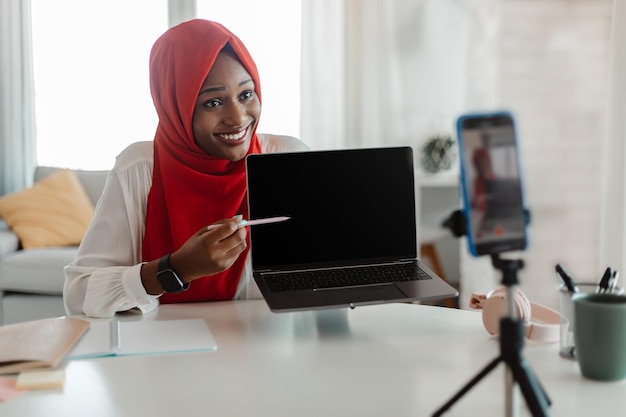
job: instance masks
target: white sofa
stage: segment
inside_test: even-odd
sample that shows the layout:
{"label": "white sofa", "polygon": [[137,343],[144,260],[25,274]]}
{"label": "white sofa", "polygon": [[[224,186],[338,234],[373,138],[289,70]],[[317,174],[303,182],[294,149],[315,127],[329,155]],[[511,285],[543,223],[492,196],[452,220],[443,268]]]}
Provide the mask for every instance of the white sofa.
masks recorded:
{"label": "white sofa", "polygon": [[[63,268],[72,261],[77,251],[78,247],[53,247],[29,249],[25,250],[21,248],[18,238],[0,218],[0,324],[7,324],[43,318],[61,316],[65,314],[62,296],[64,280]],[[103,190],[108,171],[98,171],[74,170],[95,206]],[[61,168],[40,166],[36,168],[34,180],[38,181]]]}

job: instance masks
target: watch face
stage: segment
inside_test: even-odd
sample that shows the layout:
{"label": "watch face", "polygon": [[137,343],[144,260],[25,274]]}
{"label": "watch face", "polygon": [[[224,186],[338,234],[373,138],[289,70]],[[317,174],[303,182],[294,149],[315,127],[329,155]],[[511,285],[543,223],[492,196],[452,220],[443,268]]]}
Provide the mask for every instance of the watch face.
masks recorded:
{"label": "watch face", "polygon": [[169,264],[169,258],[170,254],[162,257],[159,261],[158,268],[157,277],[164,291],[168,293],[178,293],[187,290],[189,287],[189,283],[184,283],[171,268]]}
{"label": "watch face", "polygon": [[166,269],[158,272],[157,276],[164,290],[169,293],[175,293],[183,291],[186,289],[184,285],[174,271],[170,269]]}

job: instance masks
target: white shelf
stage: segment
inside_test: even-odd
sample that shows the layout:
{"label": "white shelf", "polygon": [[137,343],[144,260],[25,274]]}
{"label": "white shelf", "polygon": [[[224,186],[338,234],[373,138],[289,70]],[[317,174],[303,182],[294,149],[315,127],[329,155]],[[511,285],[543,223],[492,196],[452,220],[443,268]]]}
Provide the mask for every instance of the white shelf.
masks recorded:
{"label": "white shelf", "polygon": [[417,184],[422,187],[457,187],[459,184],[459,173],[455,171],[440,173],[436,174],[422,173],[418,173],[416,179]]}

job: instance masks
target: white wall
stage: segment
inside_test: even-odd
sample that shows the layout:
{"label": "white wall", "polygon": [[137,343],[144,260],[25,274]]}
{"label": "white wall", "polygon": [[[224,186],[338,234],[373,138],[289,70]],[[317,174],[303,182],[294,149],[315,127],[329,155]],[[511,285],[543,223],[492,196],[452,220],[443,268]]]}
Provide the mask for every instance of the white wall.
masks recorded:
{"label": "white wall", "polygon": [[[526,263],[519,276],[521,287],[531,300],[558,308],[558,281],[554,272],[554,265],[561,261],[576,280],[598,280],[607,265],[599,265],[599,226],[601,194],[601,159],[605,132],[612,0],[500,0],[500,23],[496,40],[496,56],[486,63],[488,71],[495,70],[489,83],[483,76],[471,92],[470,100],[482,104],[495,98],[494,104],[512,110],[516,116],[522,155],[522,163],[527,203],[533,217],[529,228],[530,244],[528,250],[518,254]],[[476,260],[469,259],[463,246],[461,256],[468,274],[462,278],[471,290],[489,290],[488,286],[498,285],[499,273],[487,281],[480,275],[486,271],[475,268]],[[476,53],[474,71],[479,71],[483,57]],[[493,90],[485,92],[481,85]]]}

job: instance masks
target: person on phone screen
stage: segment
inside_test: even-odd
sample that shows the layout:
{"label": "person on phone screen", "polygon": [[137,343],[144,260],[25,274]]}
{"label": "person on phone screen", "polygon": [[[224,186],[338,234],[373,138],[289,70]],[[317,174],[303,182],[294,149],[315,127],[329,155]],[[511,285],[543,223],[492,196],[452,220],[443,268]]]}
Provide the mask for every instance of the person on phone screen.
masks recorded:
{"label": "person on phone screen", "polygon": [[[251,275],[248,234],[241,219],[247,219],[245,162],[247,154],[309,150],[304,143],[293,137],[256,133],[261,111],[261,93],[259,76],[253,59],[240,39],[219,23],[195,18],[169,29],[155,42],[150,55],[150,89],[159,119],[154,140],[134,143],[120,153],[109,175],[96,211],[75,258],[65,269],[64,301],[67,314],[83,314],[93,317],[112,317],[116,312],[134,309],[143,312],[151,311],[160,303],[174,303],[262,297]],[[211,224],[220,224],[217,228],[207,229]]]}
{"label": "person on phone screen", "polygon": [[487,206],[487,193],[486,184],[487,182],[495,179],[490,152],[487,148],[483,147],[474,150],[472,157],[472,163],[475,171],[475,175],[473,183],[472,201],[471,202],[473,208],[480,211],[485,211]]}

